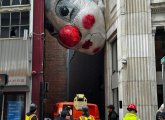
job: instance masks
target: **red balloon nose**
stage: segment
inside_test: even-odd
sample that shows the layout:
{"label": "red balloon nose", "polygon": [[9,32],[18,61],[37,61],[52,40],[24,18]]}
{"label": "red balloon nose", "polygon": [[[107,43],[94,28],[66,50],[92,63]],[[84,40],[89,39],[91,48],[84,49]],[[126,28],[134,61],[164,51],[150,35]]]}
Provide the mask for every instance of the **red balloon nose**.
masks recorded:
{"label": "red balloon nose", "polygon": [[84,16],[82,20],[83,25],[85,29],[89,29],[92,28],[92,27],[95,23],[95,19],[94,15],[90,14],[88,14]]}
{"label": "red balloon nose", "polygon": [[73,47],[78,44],[81,39],[81,34],[77,27],[75,26],[69,25],[67,25],[63,27],[59,30],[59,35],[60,43],[66,47]]}

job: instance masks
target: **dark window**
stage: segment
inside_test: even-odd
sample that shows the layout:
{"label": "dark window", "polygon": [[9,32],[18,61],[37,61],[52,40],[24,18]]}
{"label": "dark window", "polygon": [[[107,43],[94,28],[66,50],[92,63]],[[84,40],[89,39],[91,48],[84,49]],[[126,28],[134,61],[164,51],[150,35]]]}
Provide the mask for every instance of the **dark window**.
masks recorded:
{"label": "dark window", "polygon": [[20,32],[20,27],[18,26],[12,26],[10,32],[10,37],[19,37],[20,35],[19,36]]}
{"label": "dark window", "polygon": [[10,0],[2,0],[2,6],[10,6]]}
{"label": "dark window", "polygon": [[165,33],[164,28],[157,28],[155,36],[155,46],[156,60],[156,69],[157,71],[161,71],[162,70],[161,61],[160,63],[161,59],[161,57],[162,59],[164,55],[165,57]]}
{"label": "dark window", "polygon": [[117,52],[117,40],[115,40],[112,44],[112,68],[113,72],[117,72],[118,70],[118,65]]}
{"label": "dark window", "polygon": [[12,5],[20,5],[20,0],[13,0]]}
{"label": "dark window", "polygon": [[25,12],[21,12],[21,25],[28,25],[29,23],[29,11]]}
{"label": "dark window", "polygon": [[10,24],[10,13],[2,13],[1,16],[1,26],[9,26]]}
{"label": "dark window", "polygon": [[24,30],[28,30],[29,32],[29,26],[21,26],[20,32],[20,36],[23,37],[24,33]]}
{"label": "dark window", "polygon": [[25,5],[30,4],[30,1],[28,0],[0,0],[0,6],[5,6],[18,5]]}
{"label": "dark window", "polygon": [[26,4],[30,4],[30,1],[28,0],[22,0],[22,4],[21,2],[22,5]]}
{"label": "dark window", "polygon": [[20,21],[20,12],[15,12],[11,13],[11,25],[19,25]]}
{"label": "dark window", "polygon": [[29,31],[29,11],[24,11],[26,12],[16,12],[6,13],[2,13],[0,14],[1,16],[0,15],[1,20],[0,21],[1,21],[0,26],[1,27],[0,30],[0,36],[1,38],[16,37],[23,37],[24,33],[25,30]]}
{"label": "dark window", "polygon": [[[0,13],[0,38],[4,38],[17,37],[23,37],[25,29],[27,34],[28,33],[29,27],[29,21],[30,13],[31,12],[27,11],[27,6],[30,10],[30,6],[27,4],[30,4],[30,0],[0,0],[0,6],[2,10]],[[19,11],[13,11],[13,8],[20,7],[21,5],[21,10]],[[8,10],[13,12],[3,12],[3,9],[10,9]]]}
{"label": "dark window", "polygon": [[1,27],[1,37],[4,38],[8,38],[9,36],[9,27]]}

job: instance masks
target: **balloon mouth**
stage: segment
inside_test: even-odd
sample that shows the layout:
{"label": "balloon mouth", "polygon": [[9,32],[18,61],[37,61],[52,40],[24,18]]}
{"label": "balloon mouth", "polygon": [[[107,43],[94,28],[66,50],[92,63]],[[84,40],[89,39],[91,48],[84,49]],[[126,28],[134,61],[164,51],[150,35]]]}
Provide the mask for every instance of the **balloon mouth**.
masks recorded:
{"label": "balloon mouth", "polygon": [[63,46],[67,48],[71,48],[76,46],[80,41],[82,37],[82,35],[78,28],[75,26],[71,25],[67,25],[63,27],[59,30],[59,41],[62,45]]}

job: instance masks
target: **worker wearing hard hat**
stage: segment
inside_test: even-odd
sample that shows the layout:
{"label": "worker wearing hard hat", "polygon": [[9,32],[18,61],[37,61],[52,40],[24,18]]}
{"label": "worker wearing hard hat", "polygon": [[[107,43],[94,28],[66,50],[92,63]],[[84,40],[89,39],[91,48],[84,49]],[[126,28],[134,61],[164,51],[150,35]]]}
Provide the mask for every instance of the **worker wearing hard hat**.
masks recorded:
{"label": "worker wearing hard hat", "polygon": [[34,103],[30,105],[30,111],[26,114],[26,118],[24,119],[29,120],[38,120],[36,113],[37,109],[37,107]]}
{"label": "worker wearing hard hat", "polygon": [[79,120],[95,120],[93,116],[89,114],[88,110],[88,106],[83,106],[82,108],[83,114],[84,115],[80,116]]}
{"label": "worker wearing hard hat", "polygon": [[133,104],[129,104],[127,108],[128,112],[123,119],[124,120],[139,120],[141,119],[137,116],[136,112],[137,114],[137,109],[135,105]]}

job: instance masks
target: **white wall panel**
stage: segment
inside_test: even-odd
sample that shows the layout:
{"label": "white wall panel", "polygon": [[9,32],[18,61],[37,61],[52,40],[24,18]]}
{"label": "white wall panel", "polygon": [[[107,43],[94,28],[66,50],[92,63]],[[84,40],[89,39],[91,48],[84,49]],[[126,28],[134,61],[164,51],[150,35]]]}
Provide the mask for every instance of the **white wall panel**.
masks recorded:
{"label": "white wall panel", "polygon": [[31,41],[27,40],[15,39],[6,39],[4,40],[0,40],[0,73],[6,73],[11,76],[29,76],[30,74],[31,68],[29,62],[29,49],[31,48],[29,42]]}

